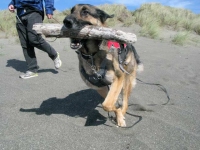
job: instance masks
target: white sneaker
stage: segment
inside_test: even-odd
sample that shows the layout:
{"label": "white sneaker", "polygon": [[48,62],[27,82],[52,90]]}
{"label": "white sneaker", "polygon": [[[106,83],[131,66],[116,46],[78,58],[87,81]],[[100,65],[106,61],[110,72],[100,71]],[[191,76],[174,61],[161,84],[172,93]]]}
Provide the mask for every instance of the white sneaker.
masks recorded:
{"label": "white sneaker", "polygon": [[55,60],[54,61],[55,68],[58,69],[61,67],[62,63],[61,59],[60,61],[59,53],[57,53],[57,56]]}
{"label": "white sneaker", "polygon": [[28,79],[33,77],[37,77],[38,75],[39,74],[29,71],[26,72],[26,73],[19,76],[20,78],[24,79]]}

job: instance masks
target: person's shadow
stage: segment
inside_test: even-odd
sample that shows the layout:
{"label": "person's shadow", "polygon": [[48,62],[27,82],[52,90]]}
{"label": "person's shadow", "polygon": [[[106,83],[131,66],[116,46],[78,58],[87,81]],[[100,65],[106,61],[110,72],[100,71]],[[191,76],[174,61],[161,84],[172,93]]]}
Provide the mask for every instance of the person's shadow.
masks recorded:
{"label": "person's shadow", "polygon": [[55,97],[50,98],[47,100],[43,101],[39,108],[35,108],[27,109],[21,108],[20,111],[23,112],[34,112],[38,115],[43,115],[43,114],[47,115],[56,114],[64,114],[73,117],[83,117],[83,118],[87,117],[86,121],[85,126],[95,126],[106,123],[107,118],[100,114],[98,110],[95,109],[99,104],[103,102],[103,99],[95,90],[89,89],[85,90],[84,90],[76,92],[67,96],[66,98],[62,99],[58,99]]}
{"label": "person's shadow", "polygon": [[[19,72],[25,72],[27,69],[26,62],[24,61],[19,60],[15,59],[9,59],[11,60],[7,60],[7,64],[6,67],[10,67],[14,69]],[[56,74],[59,72],[54,69],[40,69],[39,68],[38,73],[43,72],[53,72],[51,73]]]}

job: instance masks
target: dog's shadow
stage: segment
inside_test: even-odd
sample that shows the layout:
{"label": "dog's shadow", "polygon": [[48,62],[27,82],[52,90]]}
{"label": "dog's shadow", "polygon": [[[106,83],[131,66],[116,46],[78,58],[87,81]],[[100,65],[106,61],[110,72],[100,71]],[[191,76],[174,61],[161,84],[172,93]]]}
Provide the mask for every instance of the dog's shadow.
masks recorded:
{"label": "dog's shadow", "polygon": [[56,114],[64,114],[73,117],[83,117],[83,118],[87,117],[86,121],[85,126],[95,126],[106,123],[107,118],[100,114],[98,110],[95,109],[99,104],[103,102],[103,98],[98,95],[95,90],[88,89],[86,90],[79,91],[69,95],[66,98],[62,99],[57,99],[56,97],[50,98],[47,100],[43,101],[39,108],[35,108],[27,109],[21,108],[20,111],[23,112],[34,112],[38,115],[43,115],[43,114],[47,115]]}
{"label": "dog's shadow", "polygon": [[[27,68],[26,63],[27,62],[15,59],[9,59],[11,60],[7,60],[7,64],[6,67],[10,67],[14,69],[19,72],[25,72]],[[38,69],[38,73],[43,72],[53,72],[51,73],[56,74],[59,72],[54,69],[40,69],[39,71]]]}

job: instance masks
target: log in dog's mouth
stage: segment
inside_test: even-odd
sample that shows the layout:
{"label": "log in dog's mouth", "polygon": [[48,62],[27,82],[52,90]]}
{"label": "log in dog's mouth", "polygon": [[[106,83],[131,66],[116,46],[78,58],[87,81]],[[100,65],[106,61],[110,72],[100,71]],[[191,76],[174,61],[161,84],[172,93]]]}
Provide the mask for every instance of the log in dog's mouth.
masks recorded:
{"label": "log in dog's mouth", "polygon": [[73,49],[76,49],[74,50],[81,48],[82,46],[81,39],[71,39],[70,47]]}

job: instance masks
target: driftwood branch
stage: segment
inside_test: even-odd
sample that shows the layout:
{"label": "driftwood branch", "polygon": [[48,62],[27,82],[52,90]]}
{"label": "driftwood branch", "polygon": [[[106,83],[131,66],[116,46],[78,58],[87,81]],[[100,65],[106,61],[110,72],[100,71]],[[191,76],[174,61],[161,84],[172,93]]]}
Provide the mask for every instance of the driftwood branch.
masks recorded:
{"label": "driftwood branch", "polygon": [[124,32],[123,31],[105,27],[96,26],[92,26],[88,25],[82,28],[77,30],[71,29],[69,29],[64,26],[60,24],[46,24],[38,23],[33,25],[33,30],[35,30],[38,34],[42,34],[46,36],[46,37],[50,37],[67,38],[65,37],[84,39],[96,39],[103,40],[101,39],[109,40],[113,40],[124,43],[134,43],[138,40],[137,39],[136,35],[132,33],[128,33]]}

